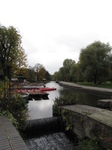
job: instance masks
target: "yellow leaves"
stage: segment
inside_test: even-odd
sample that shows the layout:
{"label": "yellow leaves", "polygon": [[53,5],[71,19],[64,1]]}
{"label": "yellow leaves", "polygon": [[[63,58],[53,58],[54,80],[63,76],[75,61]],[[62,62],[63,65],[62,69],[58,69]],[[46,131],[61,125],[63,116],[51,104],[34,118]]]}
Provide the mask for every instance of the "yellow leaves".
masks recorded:
{"label": "yellow leaves", "polygon": [[7,96],[9,91],[9,87],[10,83],[7,81],[2,82],[4,81],[0,81],[0,99],[1,99]]}
{"label": "yellow leaves", "polygon": [[2,81],[0,81],[0,107],[1,107],[3,111],[2,113],[3,115],[3,112],[10,112],[6,114],[10,116],[8,116],[14,124],[18,129],[23,129],[25,128],[25,124],[27,119],[27,105],[26,101],[22,98],[20,94],[17,94],[12,92],[11,95],[8,95],[9,93],[8,94],[9,90],[9,85],[10,85],[9,81],[5,80],[4,82]]}
{"label": "yellow leaves", "polygon": [[0,88],[0,98],[1,100],[4,96],[4,92],[2,88]]}

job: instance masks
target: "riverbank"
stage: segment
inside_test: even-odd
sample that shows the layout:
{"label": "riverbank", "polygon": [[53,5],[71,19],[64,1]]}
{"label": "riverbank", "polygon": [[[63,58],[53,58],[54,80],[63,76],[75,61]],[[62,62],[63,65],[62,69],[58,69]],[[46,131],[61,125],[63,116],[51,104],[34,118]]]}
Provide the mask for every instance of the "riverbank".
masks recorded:
{"label": "riverbank", "polygon": [[[72,132],[76,134],[78,137],[78,139],[83,139],[86,137],[87,137],[91,140],[95,137],[103,148],[110,149],[111,149],[112,145],[112,135],[109,134],[111,134],[112,126],[112,121],[111,123],[112,117],[111,118],[112,112],[108,110],[94,107],[89,106],[85,105],[70,105],[68,106],[61,106],[63,107],[59,108],[59,111],[64,121],[65,119],[66,121],[67,127],[65,128],[72,128]],[[68,82],[60,81],[59,84],[64,87],[71,88],[75,89],[75,90],[92,92],[97,93],[110,95],[111,97],[112,93],[112,89],[103,88],[87,86],[80,85],[73,83]]]}
{"label": "riverbank", "polygon": [[106,94],[112,95],[112,89],[103,88],[95,87],[87,86],[81,85],[77,85],[79,84],[69,82],[59,81],[59,83],[61,86],[74,88],[77,89],[88,91],[98,92]]}

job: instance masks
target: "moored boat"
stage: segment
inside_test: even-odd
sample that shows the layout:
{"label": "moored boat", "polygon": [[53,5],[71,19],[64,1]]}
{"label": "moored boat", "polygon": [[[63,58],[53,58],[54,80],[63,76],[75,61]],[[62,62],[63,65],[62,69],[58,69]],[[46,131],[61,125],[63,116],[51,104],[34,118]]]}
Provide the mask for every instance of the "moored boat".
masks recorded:
{"label": "moored boat", "polygon": [[48,99],[48,96],[49,94],[45,92],[50,91],[56,90],[56,88],[51,88],[47,87],[41,88],[37,88],[33,86],[32,85],[32,89],[31,87],[29,88],[25,87],[27,88],[23,88],[15,89],[14,92],[17,93],[21,94],[23,97],[26,97],[27,94],[29,100],[33,99],[32,98],[40,100],[38,99]]}
{"label": "moored boat", "polygon": [[55,88],[43,87],[45,88],[41,88],[38,90],[43,91],[52,91],[57,89]]}

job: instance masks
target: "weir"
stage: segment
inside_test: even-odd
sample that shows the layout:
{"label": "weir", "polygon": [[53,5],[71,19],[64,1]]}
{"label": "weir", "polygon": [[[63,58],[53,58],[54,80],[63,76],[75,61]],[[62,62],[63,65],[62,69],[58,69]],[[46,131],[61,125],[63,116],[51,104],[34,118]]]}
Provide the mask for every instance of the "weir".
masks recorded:
{"label": "weir", "polygon": [[74,150],[74,148],[73,144],[71,144],[70,140],[69,140],[65,134],[66,133],[60,132],[56,133],[54,133],[46,135],[41,136],[37,138],[33,138],[29,139],[26,140],[26,143],[29,149],[30,150]]}
{"label": "weir", "polygon": [[74,150],[74,146],[73,144],[63,131],[62,128],[62,122],[60,117],[49,117],[51,118],[38,119],[32,120],[28,120],[27,122],[27,126],[25,132],[24,131],[26,145],[28,146],[29,150],[52,150],[56,149],[63,150]]}
{"label": "weir", "polygon": [[40,135],[38,134],[43,134],[56,132],[60,132],[62,129],[61,121],[61,117],[50,117],[48,118],[39,119],[29,120],[27,121],[27,125],[25,131],[25,135],[26,133],[27,137],[31,136],[29,137]]}

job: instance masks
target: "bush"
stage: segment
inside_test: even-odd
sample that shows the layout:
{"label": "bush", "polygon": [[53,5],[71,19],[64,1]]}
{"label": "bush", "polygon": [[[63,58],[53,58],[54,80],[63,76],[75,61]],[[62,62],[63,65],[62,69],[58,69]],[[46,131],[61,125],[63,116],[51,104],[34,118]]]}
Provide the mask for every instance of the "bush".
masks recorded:
{"label": "bush", "polygon": [[19,124],[12,114],[7,110],[8,111],[2,111],[1,110],[0,115],[3,115],[9,118],[9,119],[16,128],[17,130],[19,125]]}
{"label": "bush", "polygon": [[79,142],[79,146],[81,150],[101,150],[101,149],[98,144],[98,141],[93,139],[87,139],[89,138],[85,139],[84,139]]}
{"label": "bush", "polygon": [[53,114],[56,115],[57,115],[58,111],[57,113],[58,109],[59,106],[69,105],[73,105],[78,103],[78,100],[77,100],[75,95],[72,93],[66,93],[65,97],[64,95],[58,98],[55,98],[54,104],[53,107]]}
{"label": "bush", "polygon": [[9,89],[10,85],[9,87],[10,84],[6,79],[3,83],[1,80],[0,89],[0,115],[4,115],[7,116],[14,125],[18,130],[24,130],[26,125],[27,115],[27,102],[23,99],[21,95],[17,94],[11,94],[9,91],[10,87]]}

